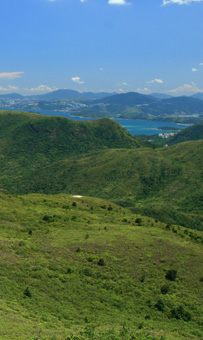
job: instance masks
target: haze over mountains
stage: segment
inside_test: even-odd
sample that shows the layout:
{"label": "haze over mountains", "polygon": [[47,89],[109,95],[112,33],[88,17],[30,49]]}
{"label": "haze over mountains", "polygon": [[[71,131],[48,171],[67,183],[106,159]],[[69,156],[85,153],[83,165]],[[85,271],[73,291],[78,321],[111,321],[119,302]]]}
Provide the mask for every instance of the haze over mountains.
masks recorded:
{"label": "haze over mountains", "polygon": [[[12,98],[10,99],[26,98],[57,99],[74,99],[79,97],[93,100],[96,99],[101,99],[107,97],[113,96],[119,93],[114,92],[97,92],[99,93],[91,92],[79,92],[74,90],[68,89],[59,89],[45,94],[37,95],[28,95],[30,96],[21,95],[17,93],[6,94],[2,94],[1,93],[0,98]],[[128,93],[133,93],[138,97],[136,98],[140,98],[140,103],[143,103],[148,100],[149,100],[150,103],[150,99],[146,99],[149,97],[153,97],[159,99],[168,99],[174,97],[172,96],[167,94],[161,93],[153,93],[149,95],[145,95],[135,92],[130,92]],[[191,97],[203,100],[203,93],[197,93],[187,97]],[[130,99],[130,94],[129,96],[129,101]],[[126,92],[124,95],[127,94]]]}
{"label": "haze over mountains", "polygon": [[180,97],[172,97],[161,94],[149,95],[145,95],[135,92],[130,92],[119,94],[108,93],[104,92],[98,93],[86,92],[82,93],[72,90],[58,90],[46,94],[24,97],[17,94],[3,95],[0,98],[0,106],[3,108],[23,110],[28,110],[69,111],[75,116],[98,118],[107,117],[115,117],[123,119],[131,119],[154,120],[181,123],[192,124],[201,122],[203,119],[203,100],[196,98],[193,96],[188,97],[184,96]]}

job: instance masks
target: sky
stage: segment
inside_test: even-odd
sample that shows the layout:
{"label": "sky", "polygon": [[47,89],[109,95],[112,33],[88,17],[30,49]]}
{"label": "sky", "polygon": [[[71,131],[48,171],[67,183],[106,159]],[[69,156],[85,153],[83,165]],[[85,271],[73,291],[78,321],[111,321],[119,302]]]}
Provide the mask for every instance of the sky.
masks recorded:
{"label": "sky", "polygon": [[134,91],[146,94],[157,92],[170,94],[175,96],[188,95],[203,91],[203,0],[2,0],[0,6],[1,19],[0,24],[1,37],[0,42],[0,94],[13,93],[19,93],[24,95],[41,94],[60,89],[72,89],[81,92],[87,91],[98,92],[104,91],[121,93]]}

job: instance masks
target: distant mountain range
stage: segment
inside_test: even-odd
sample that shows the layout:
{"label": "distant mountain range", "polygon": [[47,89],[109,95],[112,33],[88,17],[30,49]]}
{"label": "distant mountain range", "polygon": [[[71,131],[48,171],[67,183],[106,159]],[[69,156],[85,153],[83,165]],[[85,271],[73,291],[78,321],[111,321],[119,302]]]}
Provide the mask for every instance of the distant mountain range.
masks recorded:
{"label": "distant mountain range", "polygon": [[153,97],[148,95],[144,95],[136,92],[127,92],[129,93],[117,94],[113,95],[102,99],[102,103],[113,104],[117,104],[131,106],[138,105],[151,104],[157,101],[158,100]]}
{"label": "distant mountain range", "polygon": [[160,99],[166,99],[174,97],[173,96],[161,93],[154,93],[150,94],[150,96]]}
{"label": "distant mountain range", "polygon": [[45,99],[49,100],[60,99],[74,99],[78,98],[91,100],[100,99],[117,94],[114,92],[115,93],[103,92],[96,93],[90,92],[85,92],[81,93],[77,91],[69,89],[60,89],[55,91],[44,94],[38,95],[24,96],[16,93],[0,95],[0,99],[19,99],[23,98],[36,99],[41,99],[45,100]]}
{"label": "distant mountain range", "polygon": [[3,98],[8,99],[18,99],[23,98],[25,97],[21,95],[16,93],[13,93],[9,94],[4,94],[0,95],[0,99],[5,99]]}
{"label": "distant mountain range", "polygon": [[[173,96],[161,93],[153,93],[149,95],[145,95],[135,92],[130,92],[122,94],[119,94],[115,92],[110,93],[108,92],[96,92],[98,93],[90,92],[83,92],[81,93],[77,91],[69,89],[61,89],[44,94],[38,95],[24,96],[17,93],[5,94],[0,94],[0,99],[5,99],[3,98],[12,99],[28,98],[33,99],[45,99],[49,100],[56,99],[73,99],[78,98],[92,100],[98,100],[106,98],[111,97],[111,104],[123,104],[127,105],[142,104],[148,104],[154,102],[154,98],[164,100],[162,99],[180,98],[178,97],[173,97]],[[203,100],[203,93],[197,93],[191,96],[181,96],[181,98],[185,97],[186,98],[192,98],[199,99]],[[102,102],[109,102],[106,99]]]}
{"label": "distant mountain range", "polygon": [[203,100],[203,93],[197,93],[191,96],[194,98],[197,98]]}

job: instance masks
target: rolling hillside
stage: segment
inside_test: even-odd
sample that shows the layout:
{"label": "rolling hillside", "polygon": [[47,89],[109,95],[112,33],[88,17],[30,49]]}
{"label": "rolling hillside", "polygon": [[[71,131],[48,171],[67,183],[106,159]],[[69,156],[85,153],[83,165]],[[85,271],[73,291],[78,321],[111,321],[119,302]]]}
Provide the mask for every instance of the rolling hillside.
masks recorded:
{"label": "rolling hillside", "polygon": [[36,194],[21,196],[13,196],[0,190],[0,251],[1,255],[0,268],[1,273],[0,288],[0,340],[42,339],[47,340],[133,340],[164,340],[198,340],[202,337],[201,326],[202,300],[201,302],[202,266],[201,236],[199,232],[176,226],[170,226],[145,217],[141,217],[108,201],[89,197],[78,197],[62,194],[53,196]]}
{"label": "rolling hillside", "polygon": [[69,193],[75,193],[110,199],[123,206],[127,206],[144,215],[151,216],[167,223],[175,223],[191,228],[202,229],[203,225],[202,198],[202,153],[203,141],[194,141],[180,144],[167,148],[158,148],[154,150],[147,147],[141,147],[143,143],[132,136],[118,124],[108,119],[103,119],[99,121],[83,122],[74,122],[66,118],[41,116],[36,114],[8,113],[4,112],[0,115],[1,119],[1,139],[0,144],[1,156],[1,171],[0,178],[1,188],[17,194],[36,192],[50,194],[54,194],[62,192]]}

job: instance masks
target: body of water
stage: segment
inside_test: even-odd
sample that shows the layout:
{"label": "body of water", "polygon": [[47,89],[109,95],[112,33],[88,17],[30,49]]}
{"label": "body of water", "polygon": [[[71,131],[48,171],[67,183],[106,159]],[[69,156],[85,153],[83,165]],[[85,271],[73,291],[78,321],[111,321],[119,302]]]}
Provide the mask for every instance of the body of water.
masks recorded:
{"label": "body of water", "polygon": [[[113,119],[117,122],[123,127],[129,131],[132,135],[138,135],[143,134],[150,135],[162,133],[166,133],[171,131],[173,130],[165,130],[160,129],[158,128],[166,126],[169,127],[182,129],[187,127],[187,126],[169,122],[150,121],[140,120],[135,120],[131,119],[127,120],[123,119]],[[34,112],[39,113],[45,115],[56,116],[60,116],[72,119],[72,120],[83,121],[92,120],[97,118],[88,118],[73,116],[71,116],[71,112],[59,111],[50,111],[40,110],[38,111],[31,111]]]}

